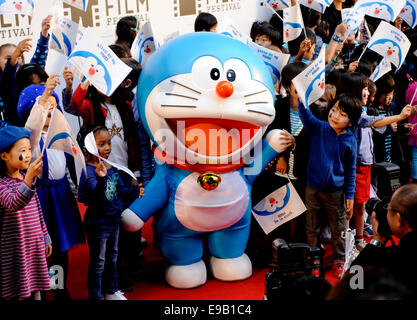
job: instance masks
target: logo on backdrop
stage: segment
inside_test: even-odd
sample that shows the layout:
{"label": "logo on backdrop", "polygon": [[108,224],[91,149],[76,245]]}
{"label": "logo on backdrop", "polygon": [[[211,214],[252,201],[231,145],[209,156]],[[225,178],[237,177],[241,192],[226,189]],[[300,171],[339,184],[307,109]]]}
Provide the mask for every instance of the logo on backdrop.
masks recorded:
{"label": "logo on backdrop", "polygon": [[[207,12],[213,14],[233,11],[237,11],[241,9],[242,9],[243,4],[248,1],[243,2],[243,0],[208,0],[203,2],[207,2],[206,8]],[[188,0],[190,2],[194,2],[194,0]],[[187,0],[183,0],[183,2],[187,1]]]}

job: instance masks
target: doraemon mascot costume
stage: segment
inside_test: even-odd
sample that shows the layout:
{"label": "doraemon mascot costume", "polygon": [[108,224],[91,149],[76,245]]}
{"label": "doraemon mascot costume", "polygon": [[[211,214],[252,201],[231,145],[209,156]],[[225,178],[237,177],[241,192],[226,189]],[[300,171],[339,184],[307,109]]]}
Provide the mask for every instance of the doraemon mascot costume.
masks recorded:
{"label": "doraemon mascot costume", "polygon": [[142,70],[137,91],[138,107],[141,119],[154,144],[154,154],[158,162],[154,177],[146,187],[145,196],[137,200],[122,213],[122,226],[129,231],[137,231],[155,213],[163,209],[158,225],[161,252],[168,263],[165,280],[172,286],[178,288],[192,288],[205,284],[207,276],[206,267],[202,260],[203,248],[203,237],[205,233],[210,254],[209,268],[217,280],[229,281],[244,280],[252,275],[252,265],[244,251],[248,240],[251,217],[251,204],[250,197],[252,184],[268,163],[286,148],[281,130],[271,130],[263,141],[262,134],[275,117],[274,103],[275,95],[270,73],[262,60],[246,45],[227,36],[214,33],[199,32],[184,35],[169,41],[152,55]]}

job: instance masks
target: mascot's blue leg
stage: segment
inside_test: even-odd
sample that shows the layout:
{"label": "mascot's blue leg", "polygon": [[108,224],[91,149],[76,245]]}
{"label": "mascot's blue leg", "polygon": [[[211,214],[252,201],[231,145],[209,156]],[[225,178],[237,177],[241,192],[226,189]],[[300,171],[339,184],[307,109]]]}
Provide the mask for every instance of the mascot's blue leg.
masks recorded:
{"label": "mascot's blue leg", "polygon": [[201,260],[203,252],[203,245],[202,241],[201,234],[193,235],[182,236],[169,234],[161,234],[160,246],[161,250],[164,257],[170,264],[175,265],[187,265],[192,264]]}
{"label": "mascot's blue leg", "polygon": [[239,257],[243,254],[246,247],[249,235],[250,225],[250,215],[246,214],[239,222],[232,226],[226,229],[214,232],[208,235],[208,240],[209,250],[212,255],[218,258],[235,258]]}

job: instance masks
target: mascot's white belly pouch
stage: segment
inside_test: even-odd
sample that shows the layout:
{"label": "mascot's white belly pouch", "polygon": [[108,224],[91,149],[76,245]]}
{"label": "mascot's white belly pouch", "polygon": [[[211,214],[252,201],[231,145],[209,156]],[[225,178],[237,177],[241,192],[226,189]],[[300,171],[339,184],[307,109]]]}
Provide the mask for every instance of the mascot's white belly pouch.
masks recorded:
{"label": "mascot's white belly pouch", "polygon": [[195,172],[192,173],[181,182],[175,194],[175,213],[177,218],[182,225],[192,230],[199,231],[213,231],[226,228],[234,224],[240,220],[245,213],[248,207],[250,195],[247,186],[238,171],[227,173],[221,175],[222,181],[216,189],[211,191],[205,190],[198,185],[197,180],[200,174]]}

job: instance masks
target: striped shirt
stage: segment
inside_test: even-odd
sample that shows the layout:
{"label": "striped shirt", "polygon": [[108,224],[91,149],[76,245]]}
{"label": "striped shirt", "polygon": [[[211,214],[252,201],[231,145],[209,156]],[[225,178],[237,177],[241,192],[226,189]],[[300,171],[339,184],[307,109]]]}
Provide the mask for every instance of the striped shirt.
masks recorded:
{"label": "striped shirt", "polygon": [[[391,162],[391,156],[392,140],[392,136],[391,134],[387,134],[384,141],[385,159],[383,159],[387,162]],[[382,110],[377,110],[379,111],[379,115],[386,116],[387,116],[387,113],[385,109],[380,109]]]}
{"label": "striped shirt", "polygon": [[[299,112],[293,111],[295,110],[290,109],[290,119],[291,133],[294,137],[298,136],[302,129],[303,129],[303,125],[298,113]],[[294,162],[295,160],[293,151],[290,151],[289,160],[289,164],[288,177],[292,180],[294,180],[298,178],[294,176]]]}
{"label": "striped shirt", "polygon": [[17,298],[29,298],[32,292],[37,291],[50,290],[50,283],[49,276],[45,254],[45,245],[51,243],[47,230],[37,195],[35,190],[29,188],[22,180],[1,175],[0,180],[0,297],[4,299]]}

